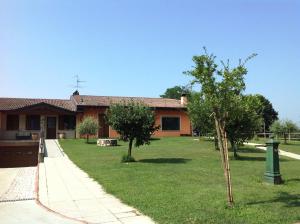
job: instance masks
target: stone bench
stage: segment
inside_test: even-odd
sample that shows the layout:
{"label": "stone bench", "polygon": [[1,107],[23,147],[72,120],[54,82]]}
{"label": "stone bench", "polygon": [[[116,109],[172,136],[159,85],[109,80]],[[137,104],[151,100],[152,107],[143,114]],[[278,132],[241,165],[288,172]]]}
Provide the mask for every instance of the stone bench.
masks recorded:
{"label": "stone bench", "polygon": [[104,147],[109,146],[117,146],[117,139],[98,139],[97,141],[97,145],[100,146],[106,146]]}

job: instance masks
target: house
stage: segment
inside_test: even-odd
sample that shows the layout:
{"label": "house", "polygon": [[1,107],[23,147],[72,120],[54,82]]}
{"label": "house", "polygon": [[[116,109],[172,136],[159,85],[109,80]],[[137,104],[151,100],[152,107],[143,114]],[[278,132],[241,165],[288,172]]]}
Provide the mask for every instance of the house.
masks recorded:
{"label": "house", "polygon": [[186,96],[182,96],[181,100],[158,98],[130,97],[97,96],[79,95],[77,90],[68,100],[60,99],[39,99],[17,98],[0,98],[0,139],[17,139],[38,138],[41,133],[45,133],[46,139],[56,139],[61,133],[66,138],[77,138],[80,136],[76,132],[76,125],[80,123],[86,116],[91,116],[98,121],[100,127],[97,134],[98,138],[107,137],[114,138],[118,136],[118,133],[105,123],[105,113],[111,104],[128,100],[140,101],[152,108],[155,113],[156,125],[160,125],[160,129],[153,134],[157,137],[170,136],[176,136],[191,135],[191,124],[187,112],[186,104],[187,102]]}

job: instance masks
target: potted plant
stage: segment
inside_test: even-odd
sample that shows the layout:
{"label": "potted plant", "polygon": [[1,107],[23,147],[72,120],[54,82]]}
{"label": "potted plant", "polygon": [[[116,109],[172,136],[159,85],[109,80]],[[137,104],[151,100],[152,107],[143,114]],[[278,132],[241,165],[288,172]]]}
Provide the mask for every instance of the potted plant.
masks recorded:
{"label": "potted plant", "polygon": [[65,137],[65,133],[58,133],[59,139],[64,139]]}
{"label": "potted plant", "polygon": [[39,138],[39,134],[37,133],[33,133],[31,134],[32,140],[38,140]]}

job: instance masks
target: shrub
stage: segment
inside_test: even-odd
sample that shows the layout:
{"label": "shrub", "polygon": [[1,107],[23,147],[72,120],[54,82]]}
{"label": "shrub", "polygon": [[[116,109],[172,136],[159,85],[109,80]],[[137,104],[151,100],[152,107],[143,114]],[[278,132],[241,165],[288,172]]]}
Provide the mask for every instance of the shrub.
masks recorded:
{"label": "shrub", "polygon": [[94,118],[90,117],[86,117],[78,126],[78,131],[80,135],[84,135],[86,136],[86,140],[87,144],[89,140],[89,135],[94,135],[96,134],[99,127],[98,123]]}

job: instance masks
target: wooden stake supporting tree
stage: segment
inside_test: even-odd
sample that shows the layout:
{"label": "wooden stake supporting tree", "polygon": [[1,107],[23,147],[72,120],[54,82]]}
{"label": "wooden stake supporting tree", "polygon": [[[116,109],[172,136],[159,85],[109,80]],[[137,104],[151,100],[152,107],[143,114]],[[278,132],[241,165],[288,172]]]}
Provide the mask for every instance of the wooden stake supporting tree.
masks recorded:
{"label": "wooden stake supporting tree", "polygon": [[232,207],[234,203],[230,169],[228,150],[228,145],[226,129],[226,123],[233,114],[237,113],[236,109],[242,101],[242,93],[245,89],[244,77],[247,73],[247,69],[245,67],[245,63],[257,54],[254,54],[247,58],[244,62],[240,61],[237,67],[230,68],[229,63],[221,62],[223,67],[220,70],[215,62],[215,55],[207,55],[206,48],[204,55],[196,56],[192,57],[195,64],[194,70],[184,72],[194,78],[192,84],[201,84],[201,93],[207,101],[209,108],[214,120],[222,162],[226,184],[228,205]]}

